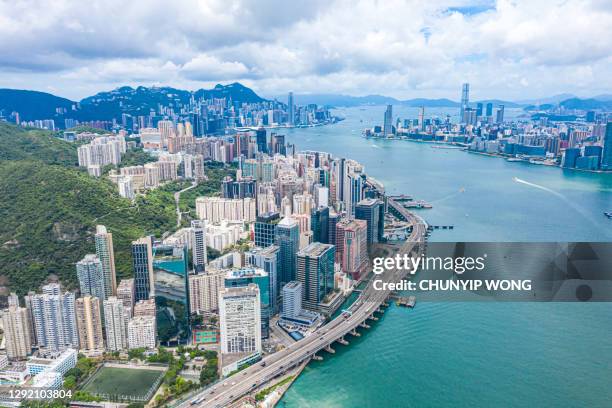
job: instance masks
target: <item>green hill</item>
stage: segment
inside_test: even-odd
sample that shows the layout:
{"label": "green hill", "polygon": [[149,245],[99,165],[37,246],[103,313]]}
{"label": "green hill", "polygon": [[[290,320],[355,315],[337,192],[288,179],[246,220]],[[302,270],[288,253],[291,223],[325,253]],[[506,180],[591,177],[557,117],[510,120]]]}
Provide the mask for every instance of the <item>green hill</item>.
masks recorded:
{"label": "green hill", "polygon": [[131,241],[147,234],[160,235],[176,225],[172,193],[156,192],[140,198],[134,203],[119,196],[115,187],[107,180],[93,178],[75,166],[76,157],[75,146],[52,137],[49,132],[35,131],[25,131],[9,125],[0,125],[0,190],[3,196],[0,202],[0,284],[22,294],[38,288],[50,274],[56,274],[69,287],[77,287],[75,263],[86,254],[94,252],[93,236],[96,224],[104,224],[113,233],[118,277],[132,276],[130,248]]}
{"label": "green hill", "polygon": [[55,137],[49,131],[35,130],[28,130],[1,122],[0,123],[0,162],[6,160],[39,160],[48,164],[57,164],[74,167],[78,165],[77,152],[77,147],[73,144],[59,139]]}
{"label": "green hill", "polygon": [[238,83],[234,83],[226,85],[217,84],[213,89],[200,89],[195,92],[168,87],[147,87],[141,86],[134,88],[125,86],[109,91],[100,92],[76,102],[50,94],[42,92],[13,89],[0,89],[0,112],[7,116],[14,112],[18,112],[21,120],[48,119],[54,119],[57,126],[63,127],[64,119],[69,118],[81,121],[121,119],[123,113],[135,116],[143,115],[148,116],[152,110],[157,111],[159,104],[170,104],[176,108],[188,105],[192,97],[208,99],[215,98],[227,98],[238,104],[245,103],[258,103],[267,101],[248,88]]}
{"label": "green hill", "polygon": [[0,110],[4,110],[6,115],[14,111],[19,112],[21,120],[47,119],[51,119],[55,117],[58,109],[68,112],[76,102],[44,92],[12,89],[0,89]]}

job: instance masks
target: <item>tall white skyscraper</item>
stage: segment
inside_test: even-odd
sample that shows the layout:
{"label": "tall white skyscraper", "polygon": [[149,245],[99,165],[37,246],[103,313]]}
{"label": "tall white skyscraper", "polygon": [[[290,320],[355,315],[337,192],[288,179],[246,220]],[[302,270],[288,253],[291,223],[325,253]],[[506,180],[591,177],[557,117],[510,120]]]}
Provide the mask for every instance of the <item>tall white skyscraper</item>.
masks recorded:
{"label": "tall white skyscraper", "polygon": [[84,296],[90,295],[102,299],[106,298],[104,283],[104,274],[102,264],[99,258],[93,254],[87,254],[83,259],[76,264],[77,274],[80,286],[81,295]]}
{"label": "tall white skyscraper", "polygon": [[126,349],[128,347],[127,336],[127,331],[128,315],[124,309],[123,301],[113,296],[104,301],[104,315],[106,338],[107,349],[111,351],[118,351]]}
{"label": "tall white skyscraper", "polygon": [[61,293],[60,285],[56,283],[52,283],[47,285],[43,286],[43,294],[39,294],[31,296],[32,310],[37,342],[39,346],[49,353],[53,353],[70,348],[78,348],[79,344],[77,327],[75,313],[75,298],[74,293],[70,292]]}
{"label": "tall white skyscraper", "polygon": [[193,220],[191,223],[191,231],[192,259],[193,267],[196,273],[204,272],[207,261],[206,234],[206,226],[205,221],[197,220]]}
{"label": "tall white skyscraper", "polygon": [[13,360],[26,358],[31,352],[31,339],[30,328],[27,309],[12,305],[8,309],[2,312],[2,319],[5,343],[7,357]]}
{"label": "tall white skyscraper", "polygon": [[219,299],[221,350],[222,353],[246,353],[261,352],[261,327],[260,294],[257,284],[250,284],[245,287],[237,287],[227,288],[221,291],[219,295]]}
{"label": "tall white skyscraper", "polygon": [[104,286],[105,298],[116,295],[116,276],[112,233],[107,232],[106,226],[101,225],[97,225],[96,230],[95,240],[96,254],[101,263],[104,281]]}

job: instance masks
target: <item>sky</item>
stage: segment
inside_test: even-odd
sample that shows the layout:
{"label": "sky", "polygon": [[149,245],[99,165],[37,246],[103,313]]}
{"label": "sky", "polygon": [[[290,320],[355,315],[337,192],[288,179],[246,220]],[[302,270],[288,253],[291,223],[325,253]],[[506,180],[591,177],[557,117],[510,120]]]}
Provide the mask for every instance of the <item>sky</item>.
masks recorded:
{"label": "sky", "polygon": [[416,0],[304,0],[282,1],[250,0],[151,0],[147,1],[83,0],[0,0],[0,87],[39,90],[75,100],[124,85],[167,86],[195,90],[238,81],[266,97],[284,95],[290,90],[298,94],[334,93],[359,96],[377,94],[404,99],[420,97],[460,99],[461,83],[470,82],[472,99],[496,98],[510,100],[535,99],[566,92],[585,97],[612,92],[612,0],[434,0],[428,1]]}

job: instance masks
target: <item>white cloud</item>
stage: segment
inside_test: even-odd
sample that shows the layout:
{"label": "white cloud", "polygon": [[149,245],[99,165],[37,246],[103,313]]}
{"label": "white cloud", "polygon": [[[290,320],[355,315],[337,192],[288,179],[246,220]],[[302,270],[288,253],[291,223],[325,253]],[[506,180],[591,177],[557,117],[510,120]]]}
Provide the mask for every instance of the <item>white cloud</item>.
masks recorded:
{"label": "white cloud", "polygon": [[200,54],[195,57],[182,66],[182,71],[187,78],[195,80],[207,81],[224,80],[228,80],[249,77],[250,71],[243,63],[236,61],[223,61],[216,57],[205,54]]}
{"label": "white cloud", "polygon": [[470,81],[474,97],[522,99],[566,92],[588,95],[609,92],[612,88],[610,39],[612,35],[612,9],[609,2],[598,0],[500,0],[495,3],[488,0],[445,0],[426,2],[415,0],[364,1],[336,0],[331,1],[177,0],[171,3],[160,0],[143,3],[119,1],[27,0],[0,4],[0,86],[55,90],[59,95],[77,98],[119,85],[160,84],[194,89],[223,81],[241,81],[264,95],[284,94],[288,90],[316,93],[383,94],[399,97],[449,97],[457,100],[461,82]]}

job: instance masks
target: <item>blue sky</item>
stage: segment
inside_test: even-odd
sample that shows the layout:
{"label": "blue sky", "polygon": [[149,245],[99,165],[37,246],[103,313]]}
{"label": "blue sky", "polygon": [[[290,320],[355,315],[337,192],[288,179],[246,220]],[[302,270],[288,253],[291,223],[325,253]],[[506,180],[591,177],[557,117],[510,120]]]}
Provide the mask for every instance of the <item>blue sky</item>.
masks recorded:
{"label": "blue sky", "polygon": [[264,96],[280,95],[292,90],[297,93],[340,93],[354,95],[381,94],[402,98],[425,97],[459,99],[461,82],[470,81],[472,97],[518,100],[543,97],[565,92],[588,96],[612,92],[612,2],[605,0],[472,1],[462,0],[419,1],[415,0],[298,0],[294,1],[230,0],[189,0],[133,2],[117,1],[22,0],[18,2],[0,2],[0,87],[42,90],[75,99],[123,85],[165,85],[191,89],[238,81],[251,87]]}

